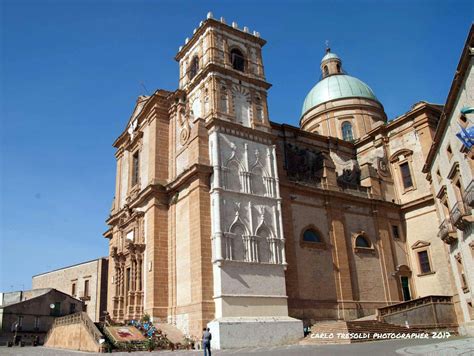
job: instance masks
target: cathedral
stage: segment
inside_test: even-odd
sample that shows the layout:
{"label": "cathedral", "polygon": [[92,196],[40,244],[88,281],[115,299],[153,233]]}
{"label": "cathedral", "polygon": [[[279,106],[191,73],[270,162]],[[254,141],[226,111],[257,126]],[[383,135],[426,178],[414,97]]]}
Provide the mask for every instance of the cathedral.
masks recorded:
{"label": "cathedral", "polygon": [[328,48],[320,63],[321,78],[304,98],[299,127],[271,122],[266,98],[271,84],[266,81],[262,52],[265,41],[259,33],[215,18],[209,13],[180,48],[175,58],[179,65],[179,85],[175,91],[158,90],[149,96],[140,96],[125,129],[114,143],[117,164],[115,196],[104,235],[109,241],[109,275],[107,308],[113,320],[126,321],[148,314],[152,319],[171,323],[188,335],[199,336],[203,327],[210,326],[216,348],[238,347],[243,338],[248,345],[275,344],[303,337],[303,327],[320,320],[351,320],[375,314],[377,308],[428,295],[453,295],[450,271],[446,266],[448,255],[443,240],[438,237],[438,214],[429,181],[421,174],[443,107],[423,101],[414,104],[409,111],[389,121],[382,104],[367,84],[345,72],[343,59]]}

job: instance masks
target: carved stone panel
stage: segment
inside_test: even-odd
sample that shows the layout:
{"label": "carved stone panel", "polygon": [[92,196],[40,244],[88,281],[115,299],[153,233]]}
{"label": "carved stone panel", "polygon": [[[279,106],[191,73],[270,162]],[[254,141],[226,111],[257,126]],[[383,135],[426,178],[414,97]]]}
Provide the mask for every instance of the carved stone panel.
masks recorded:
{"label": "carved stone panel", "polygon": [[318,183],[322,180],[324,157],[322,152],[305,148],[301,148],[295,145],[288,143],[286,143],[284,147],[285,151],[285,169],[290,180],[307,182],[308,183]]}
{"label": "carved stone panel", "polygon": [[335,152],[331,152],[330,155],[335,165],[338,185],[344,188],[356,188],[360,186],[361,172],[358,164],[355,159],[345,159],[341,157]]}

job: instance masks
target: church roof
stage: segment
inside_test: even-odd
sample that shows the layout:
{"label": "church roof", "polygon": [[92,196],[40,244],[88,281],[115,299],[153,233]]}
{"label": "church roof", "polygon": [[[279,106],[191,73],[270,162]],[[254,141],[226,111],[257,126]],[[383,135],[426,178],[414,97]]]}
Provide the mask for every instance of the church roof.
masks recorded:
{"label": "church roof", "polygon": [[[307,95],[303,105],[302,115],[312,108],[326,102],[338,99],[353,97],[360,97],[378,101],[372,89],[366,84],[357,78],[344,74],[338,74],[329,76],[318,82]],[[323,59],[327,56],[333,53],[328,53]]]}

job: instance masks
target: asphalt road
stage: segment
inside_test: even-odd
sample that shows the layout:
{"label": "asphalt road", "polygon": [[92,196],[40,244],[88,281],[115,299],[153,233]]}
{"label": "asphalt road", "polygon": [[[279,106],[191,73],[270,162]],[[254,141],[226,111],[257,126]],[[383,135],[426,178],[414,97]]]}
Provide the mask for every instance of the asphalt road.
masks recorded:
{"label": "asphalt road", "polygon": [[[286,356],[289,355],[308,356],[312,355],[331,356],[341,356],[354,355],[369,356],[404,355],[447,356],[457,355],[474,356],[474,338],[453,337],[447,340],[442,341],[434,339],[426,340],[395,340],[335,345],[293,345],[273,347],[245,348],[220,351],[216,350],[211,353],[214,355]],[[48,356],[91,355],[94,353],[54,349],[43,347],[16,347],[10,348],[4,347],[0,347],[0,355],[31,356]],[[170,354],[175,355],[188,356],[203,355],[203,351],[156,351],[154,352],[134,352],[133,355],[166,355]],[[115,355],[131,355],[128,353],[114,353]]]}

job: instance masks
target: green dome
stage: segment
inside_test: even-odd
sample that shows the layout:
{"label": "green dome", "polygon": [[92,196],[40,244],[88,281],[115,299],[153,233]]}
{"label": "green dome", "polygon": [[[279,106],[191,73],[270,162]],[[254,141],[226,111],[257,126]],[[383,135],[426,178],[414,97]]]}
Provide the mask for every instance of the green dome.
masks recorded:
{"label": "green dome", "polygon": [[375,95],[369,86],[357,78],[342,74],[337,75],[332,75],[325,78],[316,84],[307,95],[303,105],[302,115],[312,108],[326,102],[338,99],[354,97],[358,97],[370,99],[378,101]]}

